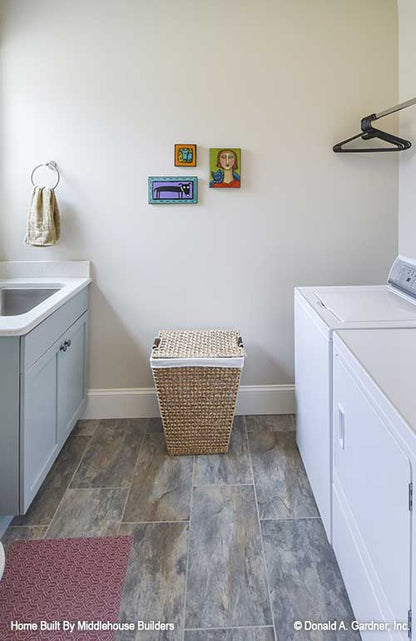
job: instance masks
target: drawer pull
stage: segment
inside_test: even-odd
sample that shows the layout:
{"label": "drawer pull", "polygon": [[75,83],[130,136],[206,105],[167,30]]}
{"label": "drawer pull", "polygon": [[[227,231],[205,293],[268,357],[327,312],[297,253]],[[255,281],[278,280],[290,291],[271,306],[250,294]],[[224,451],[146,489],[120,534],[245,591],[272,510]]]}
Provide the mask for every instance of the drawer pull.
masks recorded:
{"label": "drawer pull", "polygon": [[61,345],[59,349],[61,349],[59,350],[65,352],[67,351],[67,347],[66,342],[65,343]]}
{"label": "drawer pull", "polygon": [[338,440],[340,448],[344,450],[345,448],[345,412],[341,405],[338,404]]}

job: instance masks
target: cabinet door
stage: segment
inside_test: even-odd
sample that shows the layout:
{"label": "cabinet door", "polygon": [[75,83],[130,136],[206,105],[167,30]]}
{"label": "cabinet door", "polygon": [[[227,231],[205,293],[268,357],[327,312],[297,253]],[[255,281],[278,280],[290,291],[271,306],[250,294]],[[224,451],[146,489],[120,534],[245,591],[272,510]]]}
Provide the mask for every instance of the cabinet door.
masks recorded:
{"label": "cabinet door", "polygon": [[[396,439],[394,433],[365,390],[344,364],[340,356],[336,355],[334,362],[334,482],[335,495],[339,505],[338,515],[345,514],[344,523],[334,522],[334,547],[357,619],[367,621],[383,618],[389,621],[407,622],[407,615],[410,604],[411,513],[409,509],[409,485],[412,477],[410,461]],[[403,631],[380,638],[404,639],[407,633]],[[355,579],[360,574],[367,577],[367,584]],[[348,528],[350,532],[348,539],[343,533]]]}
{"label": "cabinet door", "polygon": [[86,312],[65,334],[62,338],[58,353],[58,438],[60,445],[64,442],[72,429],[86,400],[86,376],[85,359],[87,336],[87,322],[88,316]]}
{"label": "cabinet door", "polygon": [[21,468],[21,492],[20,511],[25,513],[48,472],[58,452],[57,421],[57,346],[52,346],[22,377],[22,412],[21,453],[22,457]]}

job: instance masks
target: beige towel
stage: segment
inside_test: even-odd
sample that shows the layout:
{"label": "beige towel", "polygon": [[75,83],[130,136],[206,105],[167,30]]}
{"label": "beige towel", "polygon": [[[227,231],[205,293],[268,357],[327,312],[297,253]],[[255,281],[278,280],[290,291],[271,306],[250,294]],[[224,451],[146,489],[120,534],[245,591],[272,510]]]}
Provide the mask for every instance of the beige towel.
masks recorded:
{"label": "beige towel", "polygon": [[60,237],[60,217],[54,189],[47,187],[43,187],[36,186],[33,191],[30,207],[27,232],[25,239],[25,243],[33,246],[47,246],[56,244]]}

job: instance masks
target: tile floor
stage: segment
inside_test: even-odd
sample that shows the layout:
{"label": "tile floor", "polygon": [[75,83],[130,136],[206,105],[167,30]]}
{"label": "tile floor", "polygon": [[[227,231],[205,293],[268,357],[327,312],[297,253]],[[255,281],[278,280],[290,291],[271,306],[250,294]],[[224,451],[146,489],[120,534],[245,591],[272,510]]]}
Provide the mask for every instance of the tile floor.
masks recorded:
{"label": "tile floor", "polygon": [[296,445],[294,416],[283,416],[248,416],[235,418],[229,455],[170,458],[166,453],[160,419],[79,421],[26,515],[15,518],[3,538],[6,547],[16,539],[54,538],[132,534],[133,545],[123,593],[120,618],[125,621],[162,621],[176,624],[173,632],[120,633],[118,641],[244,641],[358,641],[358,632],[294,632],[293,622],[297,620],[327,621],[354,618],[332,550],[327,541]]}

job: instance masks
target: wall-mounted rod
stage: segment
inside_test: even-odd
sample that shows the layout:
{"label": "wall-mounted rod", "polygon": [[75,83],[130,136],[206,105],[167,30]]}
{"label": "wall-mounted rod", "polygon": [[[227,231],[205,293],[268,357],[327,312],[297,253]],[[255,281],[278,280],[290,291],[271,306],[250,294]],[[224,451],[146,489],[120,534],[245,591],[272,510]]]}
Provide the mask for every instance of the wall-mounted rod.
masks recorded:
{"label": "wall-mounted rod", "polygon": [[[376,129],[372,126],[372,122],[388,115],[394,113],[411,106],[416,105],[416,97],[377,113],[373,113],[361,119],[361,131],[360,133],[334,145],[333,150],[336,153],[358,153],[383,152],[402,151],[410,148],[412,143],[409,141],[389,133]],[[359,138],[363,140],[369,140],[376,139],[384,141],[389,146],[365,147],[345,147],[343,146]]]}
{"label": "wall-mounted rod", "polygon": [[415,97],[397,105],[393,107],[387,109],[376,114],[371,119],[376,120],[388,115],[396,112],[416,104],[416,97]]}

